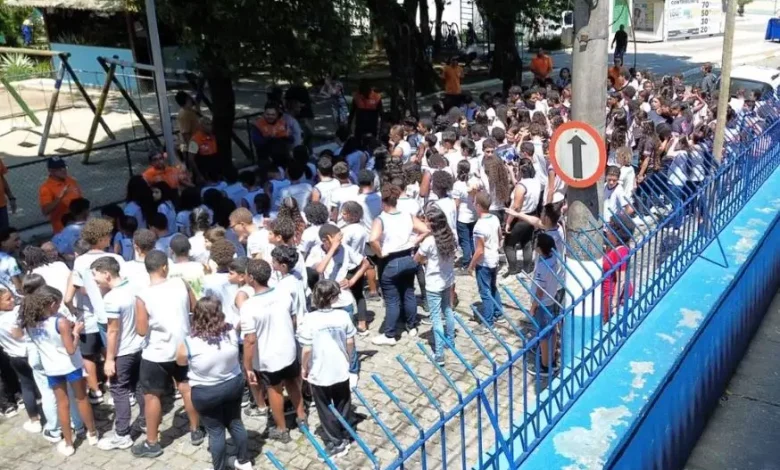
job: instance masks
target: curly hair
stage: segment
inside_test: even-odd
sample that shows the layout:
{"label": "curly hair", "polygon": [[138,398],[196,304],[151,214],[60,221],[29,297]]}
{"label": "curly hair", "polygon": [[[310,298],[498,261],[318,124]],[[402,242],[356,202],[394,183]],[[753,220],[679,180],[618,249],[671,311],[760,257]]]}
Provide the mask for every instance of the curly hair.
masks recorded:
{"label": "curly hair", "polygon": [[23,298],[19,311],[19,324],[21,328],[26,329],[34,327],[51,316],[51,305],[55,303],[59,304],[62,300],[62,293],[58,290],[46,284]]}
{"label": "curly hair", "polygon": [[288,216],[284,217],[277,217],[269,227],[269,230],[275,235],[281,237],[284,242],[287,243],[293,241],[296,235],[295,224],[293,220]]}
{"label": "curly hair", "polygon": [[440,198],[445,198],[453,186],[454,181],[452,175],[445,171],[435,171],[431,177],[431,191]]}
{"label": "curly hair", "polygon": [[22,252],[25,272],[29,273],[39,267],[44,266],[52,262],[46,252],[40,248],[35,246],[26,246]]}
{"label": "curly hair", "polygon": [[349,224],[353,223],[357,223],[361,221],[363,217],[363,209],[359,202],[353,201],[346,201],[341,207],[344,220]]}
{"label": "curly hair", "polygon": [[194,307],[190,322],[190,335],[201,339],[210,343],[219,343],[222,338],[224,338],[233,326],[225,322],[225,318],[220,301],[216,296],[208,295],[198,301]]}
{"label": "curly hair", "polygon": [[486,155],[483,160],[483,167],[490,183],[491,192],[495,195],[496,203],[505,204],[510,199],[512,188],[506,169],[503,163],[498,157]]}
{"label": "curly hair", "polygon": [[225,239],[218,239],[212,243],[210,251],[210,259],[215,262],[219,269],[223,270],[226,269],[232,260],[236,252],[233,243]]}
{"label": "curly hair", "polygon": [[288,273],[294,269],[299,259],[299,253],[295,247],[281,245],[274,248],[271,253],[272,259],[279,264],[287,267]]}
{"label": "curly hair", "polygon": [[455,256],[457,245],[452,229],[449,225],[445,214],[434,202],[428,205],[425,211],[426,220],[430,225],[435,244],[440,258],[448,260],[453,260]]}
{"label": "curly hair", "polygon": [[305,207],[304,211],[306,218],[311,225],[319,226],[324,224],[328,222],[329,216],[328,209],[323,203],[319,202],[311,202]]}
{"label": "curly hair", "polygon": [[293,221],[295,228],[295,238],[296,242],[300,239],[304,230],[306,229],[307,225],[302,215],[296,199],[292,197],[285,197],[281,202],[277,216],[277,218],[282,218],[286,217]]}
{"label": "curly hair", "polygon": [[87,221],[81,231],[80,237],[91,246],[96,246],[102,239],[110,237],[113,231],[113,223],[108,220],[100,218],[94,218]]}

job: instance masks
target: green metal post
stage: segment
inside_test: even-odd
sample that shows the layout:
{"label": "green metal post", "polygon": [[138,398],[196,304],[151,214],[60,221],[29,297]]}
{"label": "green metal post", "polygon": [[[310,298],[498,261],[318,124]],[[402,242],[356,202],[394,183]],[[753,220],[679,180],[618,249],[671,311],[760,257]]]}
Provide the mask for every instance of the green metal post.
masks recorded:
{"label": "green metal post", "polygon": [[29,107],[15,88],[5,77],[0,76],[0,82],[8,91],[23,111],[37,127],[41,125],[41,123],[38,119],[34,113]]}

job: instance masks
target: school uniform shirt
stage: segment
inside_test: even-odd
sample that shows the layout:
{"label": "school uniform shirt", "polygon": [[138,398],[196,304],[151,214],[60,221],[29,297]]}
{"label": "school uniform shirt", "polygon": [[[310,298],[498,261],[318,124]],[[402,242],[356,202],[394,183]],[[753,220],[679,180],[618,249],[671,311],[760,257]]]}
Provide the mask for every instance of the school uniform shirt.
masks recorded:
{"label": "school uniform shirt", "polygon": [[184,343],[188,359],[188,378],[191,386],[213,386],[218,385],[234,378],[241,374],[241,367],[239,363],[239,345],[238,336],[234,329],[230,329],[217,339],[205,339],[189,335],[185,337]]}
{"label": "school uniform shirt", "polygon": [[103,296],[92,274],[91,267],[92,263],[96,260],[105,257],[110,257],[115,259],[122,269],[125,259],[113,253],[99,252],[88,252],[74,259],[72,275],[72,283],[77,288],[84,288],[87,295],[87,301],[84,306],[84,313],[85,333],[98,333],[97,324],[106,324],[107,320]]}
{"label": "school uniform shirt", "polygon": [[458,215],[458,208],[456,207],[454,199],[450,197],[446,197],[441,199],[435,200],[433,203],[437,205],[444,213],[448,224],[452,231],[456,241],[456,243],[458,239],[457,234],[456,223]]}
{"label": "school uniform shirt", "polygon": [[[203,290],[204,289],[205,269],[202,263],[195,261],[188,261],[184,262],[170,262],[168,279],[183,279],[193,291],[196,298],[200,298],[204,295]],[[150,284],[147,276],[146,283],[146,287]]]}
{"label": "school uniform shirt", "polygon": [[458,209],[457,222],[468,224],[472,223],[476,221],[476,211],[474,203],[474,199],[469,193],[468,183],[459,180],[454,183],[452,193],[452,197],[459,200]]}
{"label": "school uniform shirt", "polygon": [[546,258],[539,256],[536,262],[533,277],[533,284],[532,289],[541,289],[545,293],[538,299],[540,304],[548,307],[555,304],[555,295],[560,288],[560,284],[554,273],[556,273],[558,261],[556,257],[552,256]]}
{"label": "school uniform shirt", "polygon": [[59,315],[53,315],[31,328],[26,329],[31,342],[35,347],[38,353],[46,376],[51,377],[55,377],[67,375],[75,371],[83,368],[83,360],[80,351],[78,347],[73,355],[69,355],[66,350],[59,331],[58,321],[62,317]]}
{"label": "school uniform shirt", "polygon": [[233,201],[236,205],[236,207],[241,207],[241,202],[248,193],[247,189],[243,184],[239,183],[234,183],[226,187],[224,191],[227,197]]}
{"label": "school uniform shirt", "polygon": [[306,294],[305,290],[306,286],[300,277],[293,273],[282,275],[279,273],[278,279],[273,287],[281,292],[285,292],[290,296],[292,305],[291,310],[291,315],[295,316],[297,324],[301,323],[306,315]]}
{"label": "school uniform shirt", "polygon": [[328,208],[330,208],[331,193],[342,184],[337,180],[332,178],[328,180],[321,181],[315,185],[315,190],[316,188],[320,195],[320,202],[324,204]]}
{"label": "school uniform shirt", "polygon": [[[134,259],[125,263],[122,268],[122,274],[124,278],[128,280],[131,285],[134,294],[136,294],[146,287],[150,286],[150,276],[145,266],[145,262]],[[174,268],[175,264],[169,262],[169,277],[174,276]]]}
{"label": "school uniform shirt", "polygon": [[333,190],[330,197],[330,203],[329,210],[336,209],[337,213],[337,220],[339,221],[342,219],[341,214],[341,206],[348,201],[355,201],[359,192],[358,186],[353,184],[348,184],[344,185],[341,185]]}
{"label": "school uniform shirt", "polygon": [[131,283],[125,278],[119,285],[111,289],[104,297],[104,305],[107,319],[112,319],[119,320],[120,328],[120,332],[118,346],[116,356],[119,357],[135,353],[141,350],[144,343],[144,339],[136,333],[135,308],[136,298],[134,289]]}
{"label": "school uniform shirt", "polygon": [[420,215],[422,211],[420,204],[416,198],[406,197],[402,197],[397,200],[396,208],[399,212],[407,214],[415,217]]}
{"label": "school uniform shirt", "polygon": [[254,201],[257,195],[264,194],[264,190],[262,188],[258,188],[253,190],[248,190],[242,197],[241,203],[238,204],[238,207],[243,207],[244,205],[251,211],[253,215],[257,215],[258,211]]}
{"label": "school uniform shirt", "polygon": [[614,215],[620,214],[628,203],[623,188],[619,183],[613,188],[610,189],[606,184],[604,190],[604,206],[603,217],[608,223]]}
{"label": "school uniform shirt", "polygon": [[189,254],[192,259],[201,263],[207,263],[210,257],[210,252],[206,248],[206,243],[205,236],[203,232],[198,232],[189,238],[190,246],[190,250]]}
{"label": "school uniform shirt", "polygon": [[321,242],[319,235],[319,231],[322,225],[309,225],[302,233],[300,242],[298,246],[298,251],[302,253],[305,258],[309,253],[313,247]]}
{"label": "school uniform shirt", "polygon": [[202,294],[199,298],[207,296],[213,296],[220,300],[222,311],[225,317],[225,322],[235,326],[239,325],[239,312],[234,306],[233,302],[238,291],[238,286],[229,282],[228,277],[228,273],[212,273],[204,276],[202,282]]}
{"label": "school uniform shirt", "polygon": [[176,210],[171,201],[166,201],[158,205],[157,212],[165,215],[167,222],[168,222],[167,227],[168,233],[173,234],[177,233],[177,229]]}
{"label": "school uniform shirt", "polygon": [[290,197],[294,198],[296,201],[300,210],[303,211],[309,202],[313,188],[308,182],[299,182],[298,183],[292,184],[281,190],[281,198]]}
{"label": "school uniform shirt", "polygon": [[323,387],[345,382],[349,379],[349,361],[347,351],[347,340],[355,336],[356,330],[348,313],[343,310],[330,308],[315,311],[311,313],[306,323],[298,329],[298,340],[302,346],[311,348],[311,363],[307,364],[309,372],[307,381],[314,385]]}
{"label": "school uniform shirt", "polygon": [[448,167],[451,174],[453,175],[457,175],[457,167],[460,162],[465,159],[461,153],[456,150],[454,150],[444,155],[444,156],[447,161],[449,165]]}
{"label": "school uniform shirt", "polygon": [[382,211],[381,193],[376,192],[369,193],[362,193],[357,196],[356,201],[360,204],[363,211],[363,217],[361,222],[364,228],[368,231],[370,231],[372,227],[373,221]]}
{"label": "school uniform shirt", "polygon": [[534,178],[538,181],[541,187],[544,188],[547,186],[547,181],[548,177],[547,170],[549,166],[548,160],[544,153],[543,142],[533,142],[534,147],[533,164],[535,172]]}
{"label": "school uniform shirt", "polygon": [[386,256],[393,253],[409,250],[414,246],[414,224],[412,216],[397,209],[396,212],[390,213],[386,212],[382,212],[379,217],[382,225],[382,234],[379,241],[382,251],[382,255]]}
{"label": "school uniform shirt", "polygon": [[77,222],[68,225],[59,233],[54,236],[51,240],[61,255],[70,255],[74,254],[74,246],[79,238],[85,222]]}
{"label": "school uniform shirt", "polygon": [[271,259],[267,257],[273,248],[269,240],[269,231],[263,228],[255,231],[249,234],[246,241],[247,249],[247,256],[253,258],[256,254],[260,254],[263,259],[269,260]]}
{"label": "school uniform shirt", "polygon": [[169,234],[159,238],[155,243],[154,249],[163,252],[166,256],[171,257],[170,248],[170,243],[172,239],[175,234]]}
{"label": "school uniform shirt", "polygon": [[[521,186],[525,189],[525,193],[522,204],[519,211],[526,214],[532,214],[536,212],[539,206],[543,189],[536,178],[526,178],[517,183],[518,186]],[[511,195],[511,205],[514,205],[515,193],[514,190]]]}
{"label": "school uniform shirt", "polygon": [[179,279],[166,279],[164,282],[146,287],[139,292],[137,297],[144,302],[148,314],[149,328],[145,338],[146,343],[142,352],[142,358],[148,361],[158,363],[173,362],[176,357],[176,350],[190,332],[190,306],[188,290],[183,280]]}
{"label": "school uniform shirt", "polygon": [[261,293],[254,293],[245,301],[240,310],[241,328],[242,336],[245,337],[250,334],[255,334],[257,338],[257,346],[253,359],[253,369],[262,372],[275,372],[291,365],[297,359],[297,348],[292,319],[292,300],[286,292],[271,288]]}
{"label": "school uniform shirt", "polygon": [[343,244],[349,247],[357,253],[365,256],[365,251],[368,240],[369,233],[361,223],[353,223],[341,227],[341,231],[343,236],[342,241]]}
{"label": "school uniform shirt", "polygon": [[455,281],[454,262],[455,253],[453,253],[452,259],[441,259],[433,235],[428,235],[419,246],[418,253],[427,259],[424,270],[425,274],[426,288],[429,292],[441,292],[453,285]]}
{"label": "school uniform shirt", "polygon": [[17,339],[12,333],[18,326],[18,321],[19,307],[15,307],[12,311],[0,312],[0,347],[4,353],[11,357],[18,358],[27,357],[27,351],[29,340],[26,334],[21,339]]}
{"label": "school uniform shirt", "polygon": [[[201,188],[201,192],[200,193],[202,198],[204,196],[206,192],[212,189],[222,192],[224,194],[227,187],[228,187],[227,183],[223,182],[220,182],[215,184],[207,185]],[[197,151],[195,152],[190,152],[193,153],[197,153]]]}
{"label": "school uniform shirt", "polygon": [[491,268],[496,268],[499,263],[499,250],[500,240],[499,231],[501,230],[499,218],[491,214],[485,214],[476,221],[473,234],[475,247],[477,239],[482,239],[484,244],[484,257],[479,261],[479,265]]}
{"label": "school uniform shirt", "polygon": [[124,215],[134,217],[137,221],[137,225],[138,229],[142,229],[147,228],[146,222],[140,206],[135,202],[130,202],[125,205],[124,211]]}
{"label": "school uniform shirt", "polygon": [[626,199],[630,201],[633,199],[633,193],[635,186],[635,169],[631,166],[622,166],[620,169],[620,174],[619,183],[623,188],[625,195]]}
{"label": "school uniform shirt", "polygon": [[687,172],[688,170],[688,151],[678,151],[671,155],[672,159],[669,165],[668,172],[668,179],[669,183],[679,187],[685,186],[688,180]]}
{"label": "school uniform shirt", "polygon": [[362,168],[361,166],[363,158],[367,155],[365,152],[358,150],[347,155],[345,159],[351,173],[354,173],[356,176]]}
{"label": "school uniform shirt", "polygon": [[[333,280],[338,283],[348,278],[348,272],[359,266],[365,258],[350,247],[342,245],[334,254],[324,271],[321,275],[321,279]],[[306,261],[306,266],[314,268],[326,257],[326,253],[321,244],[314,247]],[[333,308],[352,306],[355,301],[354,296],[349,288],[343,288],[338,298],[333,304]]]}
{"label": "school uniform shirt", "polygon": [[412,154],[412,148],[410,144],[406,140],[402,140],[397,143],[395,148],[400,148],[402,151],[402,159],[404,163],[408,162]]}
{"label": "school uniform shirt", "polygon": [[21,276],[22,272],[15,258],[7,253],[0,251],[0,284],[6,287],[15,295],[18,295],[14,284],[12,278],[16,276]]}
{"label": "school uniform shirt", "polygon": [[112,242],[112,246],[119,245],[120,247],[120,256],[126,261],[131,261],[134,257],[134,249],[132,237],[127,236],[121,232],[117,232],[114,237]]}

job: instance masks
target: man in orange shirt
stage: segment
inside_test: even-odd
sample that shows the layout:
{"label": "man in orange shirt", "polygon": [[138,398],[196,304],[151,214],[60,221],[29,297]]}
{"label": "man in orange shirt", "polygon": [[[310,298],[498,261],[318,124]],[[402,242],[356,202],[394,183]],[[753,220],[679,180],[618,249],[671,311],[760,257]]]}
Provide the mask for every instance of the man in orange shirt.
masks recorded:
{"label": "man in orange shirt", "polygon": [[613,66],[608,69],[608,77],[612,78],[615,90],[618,91],[625,87],[625,81],[623,75],[622,58],[618,56],[615,56]]}
{"label": "man in orange shirt", "polygon": [[0,159],[0,231],[9,227],[8,207],[10,204],[11,213],[15,214],[17,209],[16,200],[7,181],[5,176],[8,172],[7,168]]}
{"label": "man in orange shirt", "polygon": [[178,189],[184,182],[186,175],[179,167],[166,164],[166,155],[158,150],[152,150],[149,155],[149,160],[150,166],[143,173],[144,180],[150,185],[159,182],[164,182],[173,189]]}
{"label": "man in orange shirt", "polygon": [[65,227],[62,223],[62,217],[67,213],[71,201],[75,199],[83,197],[82,192],[76,180],[68,175],[67,166],[64,160],[59,157],[53,157],[47,160],[47,165],[49,176],[44,182],[39,190],[39,204],[43,215],[48,216],[55,234],[60,232]]}
{"label": "man in orange shirt", "polygon": [[534,82],[540,86],[545,86],[546,82],[553,70],[553,63],[552,58],[546,55],[543,49],[539,49],[536,56],[531,60],[530,69],[534,76]]}
{"label": "man in orange shirt", "polygon": [[452,57],[448,65],[443,68],[441,76],[444,82],[445,92],[443,103],[445,111],[449,111],[450,108],[460,106],[462,99],[462,94],[461,81],[464,75],[463,69],[458,62],[457,57]]}

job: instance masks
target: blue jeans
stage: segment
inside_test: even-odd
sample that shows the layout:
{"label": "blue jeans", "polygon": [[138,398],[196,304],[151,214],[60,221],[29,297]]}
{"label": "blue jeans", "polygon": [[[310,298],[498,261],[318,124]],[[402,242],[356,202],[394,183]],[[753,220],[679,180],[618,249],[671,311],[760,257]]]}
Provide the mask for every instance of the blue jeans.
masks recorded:
{"label": "blue jeans", "polygon": [[242,464],[249,461],[247,432],[241,420],[241,403],[244,387],[244,380],[240,374],[232,379],[213,386],[196,385],[192,387],[192,404],[198,413],[209,437],[209,448],[212,458],[212,462],[214,470],[223,470],[227,468],[226,435],[227,429],[237,450],[237,461]]}
{"label": "blue jeans", "polygon": [[468,267],[474,252],[473,235],[473,230],[476,222],[468,223],[458,222],[456,224],[459,245],[463,253],[462,262],[462,267]]}
{"label": "blue jeans", "polygon": [[[358,374],[360,370],[360,366],[358,358],[357,341],[355,341],[355,346],[349,359],[350,364],[349,369],[349,374]],[[345,307],[340,307],[349,314],[354,324],[354,317],[355,313],[353,304]]]}
{"label": "blue jeans", "polygon": [[671,225],[673,228],[678,229],[682,226],[685,212],[682,208],[687,196],[687,192],[685,186],[677,186],[673,184],[669,184],[669,193],[673,207],[673,215]]}
{"label": "blue jeans", "polygon": [[[431,319],[433,324],[434,335],[434,354],[437,361],[443,360],[443,356],[444,342],[440,336],[440,334],[450,340],[454,340],[455,321],[454,316],[454,312],[451,306],[451,295],[453,287],[451,286],[440,292],[428,292],[427,298],[427,302]],[[442,312],[444,315],[444,326],[442,323]]]}
{"label": "blue jeans", "polygon": [[394,338],[396,334],[396,325],[399,320],[402,310],[407,329],[417,327],[417,307],[414,289],[414,281],[418,266],[410,255],[390,257],[381,273],[380,282],[386,309],[385,329],[384,334],[388,337]]}
{"label": "blue jeans", "polygon": [[497,287],[497,275],[498,269],[485,266],[477,265],[475,271],[477,285],[482,304],[483,309],[482,313],[484,320],[488,326],[493,326],[494,320],[503,316],[503,312],[501,307],[502,303]]}

